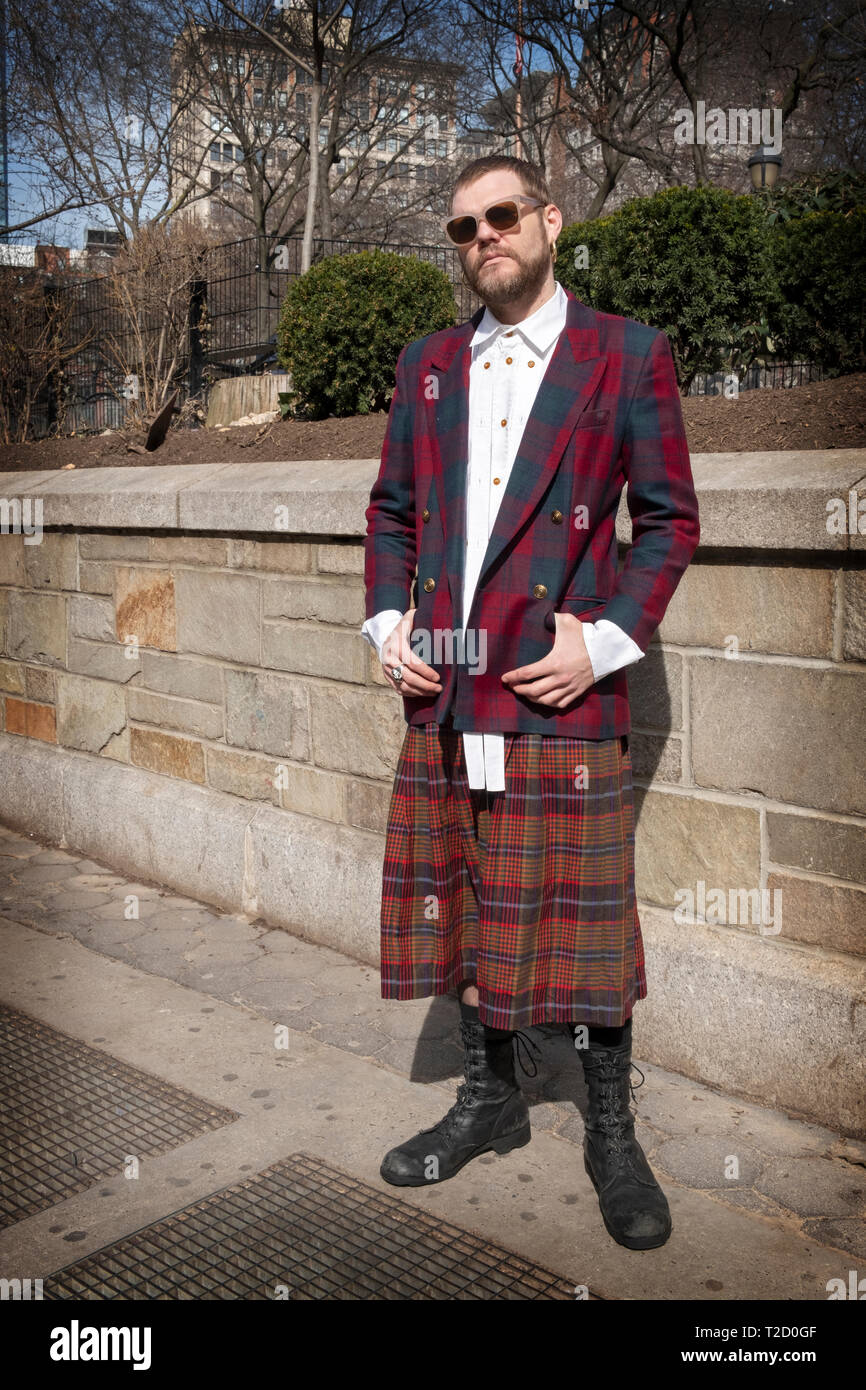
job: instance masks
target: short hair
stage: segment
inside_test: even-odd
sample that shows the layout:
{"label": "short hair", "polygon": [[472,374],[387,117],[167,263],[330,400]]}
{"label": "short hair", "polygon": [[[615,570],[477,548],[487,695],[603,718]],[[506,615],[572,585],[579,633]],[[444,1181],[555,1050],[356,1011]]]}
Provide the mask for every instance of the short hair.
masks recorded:
{"label": "short hair", "polygon": [[452,202],[459,190],[487,173],[506,169],[516,175],[527,195],[539,199],[545,206],[552,202],[550,191],[543,170],[540,166],[515,157],[502,155],[489,155],[472,161],[460,171],[452,192]]}

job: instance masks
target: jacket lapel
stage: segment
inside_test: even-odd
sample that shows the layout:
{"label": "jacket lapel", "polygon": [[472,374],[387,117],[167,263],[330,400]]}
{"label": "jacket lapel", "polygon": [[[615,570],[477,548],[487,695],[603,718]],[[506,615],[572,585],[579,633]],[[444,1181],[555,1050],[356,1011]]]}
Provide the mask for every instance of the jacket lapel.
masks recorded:
{"label": "jacket lapel", "polygon": [[[605,360],[600,352],[594,312],[566,289],[568,303],[565,327],[555,345],[524,430],[484,558],[478,582],[531,515],[551,481],[582,412],[587,408],[604,372]],[[465,545],[465,508],[468,452],[470,343],[483,312],[483,307],[439,343],[429,358],[430,375],[437,386],[424,394],[427,402],[427,429],[445,537],[445,553],[455,626],[463,625],[462,603]]]}

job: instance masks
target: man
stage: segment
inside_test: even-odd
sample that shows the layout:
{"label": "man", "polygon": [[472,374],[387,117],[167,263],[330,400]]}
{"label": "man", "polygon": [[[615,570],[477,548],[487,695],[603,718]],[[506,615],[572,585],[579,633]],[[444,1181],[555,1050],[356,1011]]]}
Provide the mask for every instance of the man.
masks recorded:
{"label": "man", "polygon": [[[396,1186],[444,1181],[482,1152],[506,1153],[530,1140],[529,1110],[515,1077],[512,1045],[522,1025],[569,1023],[589,1088],[583,1157],[610,1234],[629,1249],[654,1248],[671,1234],[670,1208],[635,1137],[630,1101],[632,1003],[646,995],[643,949],[634,891],[634,827],[626,665],[642,657],[699,540],[698,513],[671,351],[665,334],[630,319],[591,311],[554,280],[555,243],[563,222],[539,168],[517,159],[493,155],[465,166],[455,185],[446,232],[457,247],[465,278],[486,305],[464,324],[419,338],[400,352],[381,465],[366,514],[364,634],[377,649],[388,684],[402,696],[408,725],[396,772],[386,833],[381,922],[381,995],[402,1000],[458,990],[466,1079],[444,1119],[387,1153],[380,1174]],[[618,574],[615,517],[625,483],[634,541]]]}

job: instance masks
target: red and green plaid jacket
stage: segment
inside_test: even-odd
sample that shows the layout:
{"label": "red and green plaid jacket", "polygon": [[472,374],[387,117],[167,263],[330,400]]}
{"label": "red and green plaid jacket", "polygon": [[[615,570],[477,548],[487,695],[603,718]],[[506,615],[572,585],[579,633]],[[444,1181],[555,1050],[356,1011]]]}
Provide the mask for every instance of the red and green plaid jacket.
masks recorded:
{"label": "red and green plaid jacket", "polygon": [[[501,682],[501,674],[543,658],[554,646],[555,612],[570,612],[583,621],[612,620],[645,651],[697,546],[701,532],[671,348],[665,334],[629,318],[593,311],[568,291],[567,320],[544,374],[502,498],[469,614],[461,615],[464,553],[470,342],[484,309],[463,324],[417,339],[400,352],[379,473],[370,495],[365,544],[366,615],[415,606],[412,646],[439,672],[443,687],[440,695],[403,699],[407,723],[442,722],[451,714],[454,728],[484,732],[529,732],[606,740],[631,730],[627,680],[624,667],[599,680],[566,708],[558,710],[514,693]],[[615,520],[623,485],[632,522],[632,544],[618,573]],[[465,646],[453,638],[462,625],[466,631]],[[427,635],[425,648],[414,640],[420,629]]]}

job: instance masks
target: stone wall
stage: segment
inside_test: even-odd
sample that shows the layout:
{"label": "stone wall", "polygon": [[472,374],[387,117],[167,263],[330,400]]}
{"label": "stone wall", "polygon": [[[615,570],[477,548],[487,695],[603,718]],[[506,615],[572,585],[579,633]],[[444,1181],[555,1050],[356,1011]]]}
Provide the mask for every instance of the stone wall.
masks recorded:
{"label": "stone wall", "polygon": [[[23,506],[23,529],[0,535],[0,768],[3,822],[226,909],[244,911],[375,964],[382,837],[404,725],[401,707],[358,629],[363,619],[363,515],[378,460],[3,474],[0,497]],[[645,658],[630,669],[637,809],[636,876],[650,992],[635,1011],[636,1051],[663,1066],[857,1134],[866,1132],[863,1077],[866,1024],[866,793],[862,765],[866,646],[866,536],[827,530],[827,501],[848,497],[866,473],[866,453],[851,451],[694,457],[703,539]],[[28,509],[41,506],[43,535],[27,535]],[[617,527],[624,546],[631,530],[624,500]]]}

